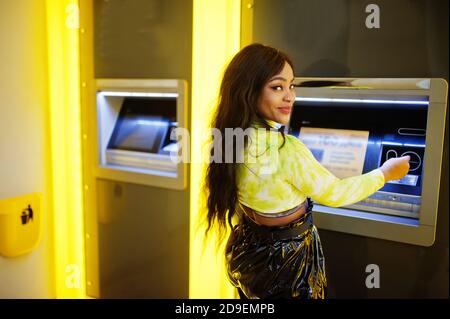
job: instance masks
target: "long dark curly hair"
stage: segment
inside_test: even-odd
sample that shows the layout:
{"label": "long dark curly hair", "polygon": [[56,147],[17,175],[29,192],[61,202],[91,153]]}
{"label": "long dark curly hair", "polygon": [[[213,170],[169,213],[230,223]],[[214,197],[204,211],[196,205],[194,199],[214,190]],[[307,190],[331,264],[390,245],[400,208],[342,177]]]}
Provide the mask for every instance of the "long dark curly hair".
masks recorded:
{"label": "long dark curly hair", "polygon": [[[221,134],[225,137],[225,128],[240,128],[244,130],[250,127],[253,122],[258,121],[269,130],[270,126],[258,113],[257,106],[259,98],[265,84],[275,75],[281,72],[286,62],[294,69],[292,61],[286,54],[274,48],[260,44],[252,44],[245,47],[235,55],[225,70],[221,84],[218,105],[212,120],[211,127],[220,130]],[[235,207],[238,199],[236,179],[236,161],[225,163],[225,143],[222,143],[221,162],[212,162],[208,165],[206,173],[205,189],[207,193],[207,222],[206,235],[214,223],[218,222],[220,235],[226,228],[226,221],[231,228],[231,221],[235,211]],[[232,149],[238,152],[235,148],[235,143],[233,139]],[[214,149],[211,149],[211,157],[214,153]]]}

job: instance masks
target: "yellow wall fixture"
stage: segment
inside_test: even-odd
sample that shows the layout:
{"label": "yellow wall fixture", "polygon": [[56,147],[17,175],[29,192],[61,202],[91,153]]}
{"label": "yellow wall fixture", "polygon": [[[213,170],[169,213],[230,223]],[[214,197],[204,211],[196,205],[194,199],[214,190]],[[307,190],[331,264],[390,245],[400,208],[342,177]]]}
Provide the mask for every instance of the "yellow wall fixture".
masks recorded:
{"label": "yellow wall fixture", "polygon": [[40,193],[31,193],[33,194],[24,195],[6,199],[0,199],[0,255],[7,257],[14,257],[22,255],[31,251],[36,247],[40,239],[41,233],[41,203],[42,197]]}
{"label": "yellow wall fixture", "polygon": [[204,228],[199,227],[202,217],[206,214],[205,203],[205,198],[201,189],[204,182],[204,172],[207,164],[203,163],[205,156],[205,146],[209,132],[207,129],[217,96],[221,78],[225,65],[239,49],[240,27],[240,0],[193,0],[193,48],[191,129],[191,154],[190,235],[190,285],[189,294],[190,298],[231,298],[235,297],[235,291],[226,278],[223,248],[218,251],[212,235],[208,243],[204,247]]}
{"label": "yellow wall fixture", "polygon": [[82,197],[81,168],[80,111],[79,76],[79,11],[78,0],[46,0],[48,56],[50,109],[51,151],[53,214],[55,282],[57,298],[85,298],[85,282]]}

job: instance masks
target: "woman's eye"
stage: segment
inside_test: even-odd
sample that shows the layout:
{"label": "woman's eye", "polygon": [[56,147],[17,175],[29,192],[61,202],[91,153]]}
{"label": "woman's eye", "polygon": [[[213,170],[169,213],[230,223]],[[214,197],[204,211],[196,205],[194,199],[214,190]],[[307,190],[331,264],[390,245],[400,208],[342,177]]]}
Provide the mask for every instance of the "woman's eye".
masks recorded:
{"label": "woman's eye", "polygon": [[[280,91],[284,90],[283,85],[273,85],[275,86],[271,86],[271,89],[275,91]],[[290,84],[292,85],[289,85],[289,90],[291,90],[295,89],[295,88],[294,84]]]}

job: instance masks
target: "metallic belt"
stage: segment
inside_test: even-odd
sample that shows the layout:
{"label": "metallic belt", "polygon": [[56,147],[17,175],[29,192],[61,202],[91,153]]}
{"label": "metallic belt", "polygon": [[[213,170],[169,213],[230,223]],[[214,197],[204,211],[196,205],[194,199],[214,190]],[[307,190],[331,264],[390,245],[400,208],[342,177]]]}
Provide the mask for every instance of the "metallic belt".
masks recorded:
{"label": "metallic belt", "polygon": [[256,213],[255,214],[262,216],[263,217],[275,218],[278,217],[284,217],[290,215],[294,213],[300,208],[305,205],[306,201],[301,204],[293,208],[282,212],[276,213],[264,213],[252,210]]}
{"label": "metallic belt", "polygon": [[[263,213],[258,211],[252,210],[254,213],[263,217],[273,218],[282,217],[288,216],[294,213],[303,206],[307,206],[305,208],[305,212],[307,212],[311,210],[313,205],[311,200],[312,199],[308,198],[304,202],[295,207],[285,211],[277,213]],[[244,214],[246,211],[245,209],[240,202],[238,202],[238,207]]]}
{"label": "metallic belt", "polygon": [[311,212],[307,212],[298,219],[285,226],[269,226],[261,225],[257,224],[246,215],[243,215],[243,220],[244,224],[248,226],[253,231],[271,239],[276,241],[279,240],[284,240],[291,239],[300,235],[313,226],[313,217]]}

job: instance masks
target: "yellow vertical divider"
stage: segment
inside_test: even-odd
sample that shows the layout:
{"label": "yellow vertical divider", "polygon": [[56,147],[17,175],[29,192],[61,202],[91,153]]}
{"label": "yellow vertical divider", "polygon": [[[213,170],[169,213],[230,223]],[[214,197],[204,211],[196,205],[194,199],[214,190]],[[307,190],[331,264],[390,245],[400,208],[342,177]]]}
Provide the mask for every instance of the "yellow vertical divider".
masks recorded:
{"label": "yellow vertical divider", "polygon": [[50,116],[51,159],[52,209],[54,253],[55,285],[57,298],[85,298],[85,277],[84,258],[82,192],[80,117],[79,65],[79,5],[77,0],[46,0],[48,64]]}
{"label": "yellow vertical divider", "polygon": [[240,48],[240,0],[193,0],[193,40],[191,126],[191,153],[190,212],[191,216],[190,225],[190,281],[189,298],[231,298],[235,297],[235,291],[226,277],[223,248],[217,249],[212,235],[206,244],[204,238],[204,229],[199,224],[206,213],[206,199],[201,188],[204,183],[205,160],[209,148],[205,147],[209,133],[208,128],[218,95],[221,77],[227,63]]}

